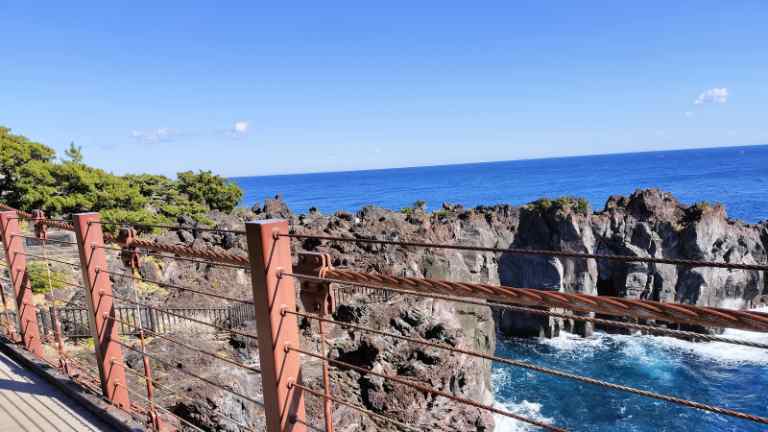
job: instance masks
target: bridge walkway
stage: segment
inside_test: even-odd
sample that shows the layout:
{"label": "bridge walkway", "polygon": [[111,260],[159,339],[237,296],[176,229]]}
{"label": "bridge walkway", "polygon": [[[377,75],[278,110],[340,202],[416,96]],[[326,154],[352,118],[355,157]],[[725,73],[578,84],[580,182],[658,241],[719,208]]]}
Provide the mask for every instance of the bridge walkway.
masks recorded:
{"label": "bridge walkway", "polygon": [[32,372],[24,368],[4,354],[0,352],[0,432],[97,432],[114,430],[60,391]]}

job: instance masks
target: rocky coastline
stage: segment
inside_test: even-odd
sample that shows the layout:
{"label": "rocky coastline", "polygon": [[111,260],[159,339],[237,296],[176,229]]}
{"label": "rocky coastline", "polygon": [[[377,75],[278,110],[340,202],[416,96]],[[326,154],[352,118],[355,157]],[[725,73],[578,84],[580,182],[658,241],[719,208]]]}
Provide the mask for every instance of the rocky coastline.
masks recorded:
{"label": "rocky coastline", "polygon": [[[602,210],[593,211],[585,201],[576,198],[544,199],[522,206],[501,205],[466,208],[446,202],[439,211],[428,212],[420,205],[399,212],[370,206],[355,212],[293,214],[279,196],[251,209],[237,209],[231,213],[213,212],[208,215],[220,229],[238,229],[249,219],[286,218],[296,233],[396,240],[418,240],[503,248],[527,248],[652,257],[701,259],[727,262],[766,263],[768,246],[768,222],[749,224],[728,218],[725,209],[717,204],[684,205],[670,194],[659,190],[639,190],[629,196],[610,196]],[[509,285],[519,287],[736,308],[764,303],[768,295],[768,281],[762,272],[528,256],[448,250],[436,250],[368,244],[294,240],[294,249],[330,253],[335,267],[408,276]],[[458,305],[443,301],[396,296],[382,299],[365,292],[348,290],[334,318],[493,354],[497,336],[554,336],[564,329],[587,335],[593,330],[577,323],[503,312],[489,307]],[[385,338],[334,328],[329,339],[332,357],[367,368],[397,374],[453,394],[486,403],[493,402],[490,362],[464,356],[452,355]],[[455,431],[494,431],[494,418],[487,413],[351,371],[333,368],[333,393],[378,413],[421,428]],[[166,400],[176,412],[212,431],[241,431],[239,423],[257,427],[264,421],[260,409],[188,379],[171,367],[160,373],[195,399]],[[250,280],[244,271],[152,258],[141,259],[140,273],[144,278],[168,283],[204,287],[229,296],[250,297]],[[261,393],[259,377],[235,375],[229,367],[208,359],[189,358],[156,339],[149,347],[174,360],[192,366],[201,373],[221,380],[257,399]],[[184,230],[144,235],[165,242],[215,247],[245,254],[245,240],[235,234]],[[137,290],[144,300],[161,306],[218,304],[214,300],[194,293],[151,289],[120,278],[113,278],[117,290],[129,296]],[[335,408],[335,422],[339,431],[398,430],[344,406]],[[254,343],[235,337],[222,339],[211,335],[204,343],[245,363],[259,365]],[[304,378],[312,386],[320,387],[320,364],[308,360]],[[321,403],[308,396],[308,410],[313,423],[321,427]],[[304,324],[304,344],[316,350],[319,338],[309,323]],[[200,342],[199,329],[190,329],[189,336]],[[122,271],[119,259],[110,264]]]}

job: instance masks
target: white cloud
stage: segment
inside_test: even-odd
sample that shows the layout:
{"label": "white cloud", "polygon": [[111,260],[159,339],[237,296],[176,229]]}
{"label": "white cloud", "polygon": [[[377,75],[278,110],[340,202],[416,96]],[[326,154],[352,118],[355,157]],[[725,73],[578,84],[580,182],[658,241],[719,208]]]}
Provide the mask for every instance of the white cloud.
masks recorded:
{"label": "white cloud", "polygon": [[248,121],[242,120],[234,122],[232,126],[228,129],[223,131],[225,135],[234,138],[241,138],[247,135],[250,129],[250,125]]}
{"label": "white cloud", "polygon": [[139,141],[146,143],[154,143],[171,141],[177,136],[177,132],[170,128],[165,127],[143,131],[137,130],[133,130],[131,133],[131,137]]}
{"label": "white cloud", "polygon": [[695,113],[691,111],[688,111],[683,114],[688,118],[692,118],[695,117]]}
{"label": "white cloud", "polygon": [[699,105],[707,103],[723,104],[726,103],[729,96],[728,88],[713,88],[705,91],[700,94],[694,102],[694,104]]}
{"label": "white cloud", "polygon": [[249,123],[246,121],[238,121],[234,123],[233,127],[233,131],[236,133],[240,134],[244,134],[248,131],[249,127]]}
{"label": "white cloud", "polygon": [[170,142],[182,138],[208,137],[211,136],[226,136],[234,138],[240,138],[246,136],[250,130],[250,125],[248,121],[241,120],[235,122],[227,128],[221,129],[214,129],[188,130],[180,131],[176,129],[165,127],[145,130],[135,129],[131,131],[131,137],[136,140],[143,143],[150,144],[165,142]]}

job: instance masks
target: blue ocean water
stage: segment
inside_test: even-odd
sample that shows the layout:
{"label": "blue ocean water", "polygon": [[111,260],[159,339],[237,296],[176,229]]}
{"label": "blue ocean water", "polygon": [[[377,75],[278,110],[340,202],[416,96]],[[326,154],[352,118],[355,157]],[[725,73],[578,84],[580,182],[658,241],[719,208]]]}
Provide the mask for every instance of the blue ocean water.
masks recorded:
{"label": "blue ocean water", "polygon": [[[694,343],[666,337],[598,334],[593,337],[583,338],[568,334],[549,340],[525,339],[498,340],[497,355],[522,360],[607,381],[764,416],[768,415],[768,351],[720,343]],[[700,431],[705,432],[748,431],[767,431],[768,427],[743,420],[708,413],[656,400],[553,377],[496,363],[493,375],[495,394],[500,407],[574,431]],[[530,430],[525,424],[497,416],[498,430],[506,432]],[[727,336],[764,343],[768,342],[768,334],[728,330]]]}
{"label": "blue ocean water", "polygon": [[[314,206],[325,212],[344,210],[354,211],[369,203],[396,210],[411,205],[415,200],[425,199],[433,210],[444,202],[460,203],[469,206],[500,203],[523,204],[542,197],[577,196],[587,198],[594,208],[602,208],[607,197],[614,194],[627,195],[638,188],[658,187],[673,193],[684,203],[704,201],[725,203],[729,216],[754,223],[768,218],[768,146],[724,148],[562,158],[368,171],[239,178],[233,179],[245,190],[244,206],[281,193],[294,211],[303,212]],[[566,334],[553,340],[525,339],[498,339],[496,355],[523,360],[614,382],[768,417],[768,351],[718,343],[692,343],[664,337],[598,334],[586,339]],[[768,427],[562,379],[496,363],[492,376],[498,406],[569,429],[581,431],[767,431]],[[509,432],[530,430],[524,423],[497,416],[497,431]],[[768,343],[768,334],[728,331],[730,336]]]}
{"label": "blue ocean water", "polygon": [[417,200],[425,200],[431,209],[438,209],[443,202],[459,203],[468,206],[499,203],[524,204],[542,197],[577,196],[587,198],[595,209],[601,209],[608,197],[615,194],[628,195],[636,189],[656,187],[672,192],[684,202],[693,203],[699,201],[722,202],[732,217],[755,223],[768,217],[768,146],[737,147],[559,158],[411,168],[311,174],[232,178],[245,192],[242,205],[250,206],[280,192],[294,211],[303,212],[314,206],[324,212],[340,210],[355,211],[365,205],[372,204],[396,210],[411,205]]}

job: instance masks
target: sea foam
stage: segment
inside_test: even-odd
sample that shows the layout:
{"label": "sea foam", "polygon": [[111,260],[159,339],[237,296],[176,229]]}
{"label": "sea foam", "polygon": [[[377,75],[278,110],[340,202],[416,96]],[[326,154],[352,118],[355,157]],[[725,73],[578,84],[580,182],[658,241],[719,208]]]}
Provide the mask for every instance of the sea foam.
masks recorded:
{"label": "sea foam", "polygon": [[[525,417],[530,419],[552,424],[553,419],[546,417],[541,414],[542,405],[537,403],[524,400],[517,403],[495,403],[495,408],[505,410]],[[531,424],[505,416],[496,414],[494,418],[496,425],[496,431],[501,432],[521,432],[539,430],[540,428]]]}

